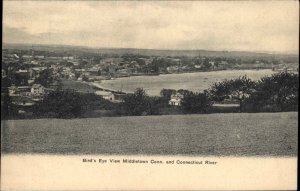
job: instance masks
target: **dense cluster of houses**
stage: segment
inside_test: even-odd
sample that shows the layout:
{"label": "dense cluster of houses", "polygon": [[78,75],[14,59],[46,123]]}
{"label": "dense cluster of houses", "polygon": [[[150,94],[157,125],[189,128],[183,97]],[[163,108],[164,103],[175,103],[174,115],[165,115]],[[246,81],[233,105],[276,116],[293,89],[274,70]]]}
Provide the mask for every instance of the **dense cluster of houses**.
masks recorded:
{"label": "dense cluster of houses", "polygon": [[43,100],[44,96],[51,91],[54,89],[46,88],[40,84],[34,84],[30,86],[17,86],[13,85],[8,88],[10,99],[11,97],[12,104],[13,104],[18,107],[19,111],[19,113],[23,113],[28,110],[30,110],[32,106],[38,102]]}
{"label": "dense cluster of houses", "polygon": [[[163,73],[175,73],[187,71],[201,70],[205,68],[216,69],[224,69],[235,66],[225,60],[213,60],[202,57],[193,58],[188,62],[183,62],[182,58],[164,57],[145,57],[137,55],[121,56],[82,56],[72,55],[68,53],[62,54],[57,54],[52,52],[28,50],[29,51],[13,50],[2,50],[3,55],[2,58],[2,79],[6,77],[15,80],[9,88],[9,96],[11,96],[14,104],[21,106],[32,106],[38,101],[42,100],[44,96],[55,88],[54,82],[45,87],[36,80],[46,71],[49,73],[52,80],[55,81],[67,79],[77,81],[86,81],[91,82],[135,75],[149,75]],[[100,96],[107,100],[114,102],[120,102],[124,93],[107,90],[101,90],[94,93]],[[169,101],[169,105],[176,106],[180,106],[183,95],[176,92]],[[298,64],[293,67],[279,64],[274,70],[298,70]],[[251,67],[263,67],[267,65],[263,62],[257,61]],[[237,64],[238,67],[243,67],[243,64]]]}

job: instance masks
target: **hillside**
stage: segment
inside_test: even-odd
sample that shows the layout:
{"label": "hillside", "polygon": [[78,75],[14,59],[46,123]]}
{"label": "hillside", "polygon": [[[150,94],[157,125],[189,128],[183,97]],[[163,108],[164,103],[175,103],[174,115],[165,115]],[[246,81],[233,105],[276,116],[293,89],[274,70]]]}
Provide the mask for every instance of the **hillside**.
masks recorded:
{"label": "hillside", "polygon": [[268,58],[272,57],[281,58],[286,58],[290,57],[293,59],[298,59],[298,55],[292,54],[281,54],[261,53],[241,51],[221,51],[199,50],[168,50],[146,49],[124,48],[95,48],[80,46],[58,45],[49,45],[27,44],[19,44],[3,43],[2,48],[5,49],[17,49],[26,50],[34,48],[34,49],[44,51],[64,52],[77,53],[75,52],[98,54],[115,54],[119,55],[128,54],[138,54],[148,56],[160,56],[164,57],[171,56],[185,56],[192,57],[196,56],[219,57],[229,57],[227,58],[236,57],[241,57],[264,58]]}
{"label": "hillside", "polygon": [[2,152],[9,153],[32,153],[65,154],[136,154],[151,155],[155,154],[166,155],[193,155],[204,156],[208,155],[219,156],[297,156],[298,130],[298,116],[296,112],[288,112],[286,113],[252,113],[185,115],[153,116],[127,117],[108,117],[88,119],[75,119],[71,120],[53,119],[1,121],[2,141]]}

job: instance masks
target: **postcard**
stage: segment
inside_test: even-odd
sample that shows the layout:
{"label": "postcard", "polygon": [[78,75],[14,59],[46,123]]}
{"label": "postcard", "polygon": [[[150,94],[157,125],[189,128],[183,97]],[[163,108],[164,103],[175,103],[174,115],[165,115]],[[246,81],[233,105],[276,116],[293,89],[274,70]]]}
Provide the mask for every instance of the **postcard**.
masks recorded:
{"label": "postcard", "polygon": [[293,190],[297,189],[299,63],[299,3],[295,1],[38,1],[24,1],[4,0],[3,5],[3,22],[1,104],[1,190]]}

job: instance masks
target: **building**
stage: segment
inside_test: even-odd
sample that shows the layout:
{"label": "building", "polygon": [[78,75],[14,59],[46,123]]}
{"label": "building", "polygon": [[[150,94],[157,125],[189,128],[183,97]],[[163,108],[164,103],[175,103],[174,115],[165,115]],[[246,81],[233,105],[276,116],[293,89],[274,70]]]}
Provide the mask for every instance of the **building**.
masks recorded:
{"label": "building", "polygon": [[123,99],[127,94],[123,92],[115,92],[114,95],[114,102],[121,103],[119,102],[123,102]]}
{"label": "building", "polygon": [[61,58],[64,60],[73,60],[75,58],[72,56],[65,56]]}
{"label": "building", "polygon": [[18,95],[18,88],[14,85],[10,87],[8,87],[9,92],[9,96],[13,96]]}
{"label": "building", "polygon": [[126,97],[126,93],[122,92],[118,92],[104,91],[96,91],[95,94],[100,96],[105,99],[115,103],[118,103],[123,102],[123,99],[125,95]]}
{"label": "building", "polygon": [[179,67],[177,66],[170,66],[165,69],[170,73],[174,73],[179,71]]}
{"label": "building", "polygon": [[30,107],[34,105],[36,103],[33,100],[27,97],[19,96],[14,96],[16,97],[12,97],[12,104],[16,105],[17,106]]}
{"label": "building", "polygon": [[31,87],[29,86],[17,86],[19,87],[12,85],[14,86],[12,86],[8,88],[9,90],[9,95],[12,96],[30,96],[30,91]]}
{"label": "building", "polygon": [[30,78],[34,78],[39,76],[39,75],[42,71],[47,69],[47,67],[34,67],[29,70],[29,74]]}
{"label": "building", "polygon": [[18,89],[18,94],[21,96],[30,96],[31,95],[30,92],[30,88],[31,90],[30,86],[19,86]]}
{"label": "building", "polygon": [[41,96],[45,94],[45,88],[40,84],[35,84],[31,87],[31,91],[32,95],[39,96]]}
{"label": "building", "polygon": [[92,68],[87,69],[87,71],[90,75],[97,76],[101,73],[99,68],[94,67]]}
{"label": "building", "polygon": [[171,98],[169,102],[169,105],[177,106],[181,106],[181,100],[183,99],[183,95],[179,93],[175,93],[177,94],[173,94],[172,93]]}
{"label": "building", "polygon": [[108,91],[96,91],[95,94],[100,96],[105,99],[110,101],[113,102],[115,101],[115,97],[113,93]]}
{"label": "building", "polygon": [[6,77],[6,72],[3,68],[2,70],[2,74],[1,76],[2,78]]}
{"label": "building", "polygon": [[36,55],[35,58],[42,59],[44,59],[46,57],[42,55]]}

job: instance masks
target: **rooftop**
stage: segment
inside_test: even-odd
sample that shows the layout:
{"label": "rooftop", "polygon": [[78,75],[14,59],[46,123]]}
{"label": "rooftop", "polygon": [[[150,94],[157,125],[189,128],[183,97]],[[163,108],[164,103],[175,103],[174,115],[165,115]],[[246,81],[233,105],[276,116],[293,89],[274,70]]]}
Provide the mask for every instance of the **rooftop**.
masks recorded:
{"label": "rooftop", "polygon": [[96,91],[95,94],[97,95],[104,96],[108,96],[112,94],[112,92],[104,91]]}

